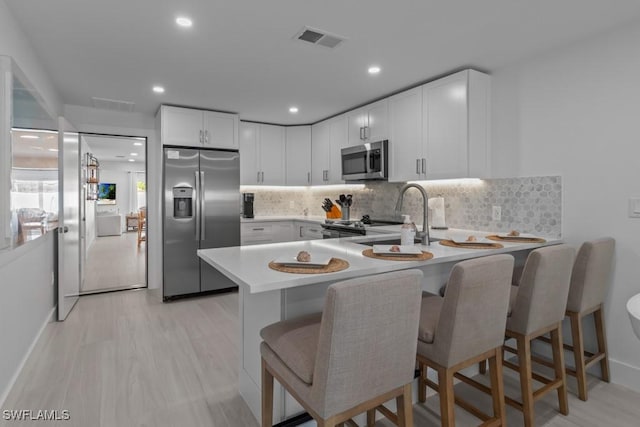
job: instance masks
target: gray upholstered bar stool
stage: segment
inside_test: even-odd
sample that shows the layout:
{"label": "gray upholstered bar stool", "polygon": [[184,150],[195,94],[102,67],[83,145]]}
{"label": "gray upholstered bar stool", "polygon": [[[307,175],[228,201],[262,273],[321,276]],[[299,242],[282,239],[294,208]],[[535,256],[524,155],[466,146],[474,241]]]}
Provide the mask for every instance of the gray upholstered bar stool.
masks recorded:
{"label": "gray upholstered bar stool", "polygon": [[[502,377],[502,347],[509,301],[509,295],[514,259],[511,255],[496,255],[461,262],[455,265],[450,275],[444,298],[437,296],[423,297],[417,353],[417,359],[420,371],[419,388],[419,402],[425,402],[427,385],[440,393],[441,422],[443,426],[455,426],[454,401],[464,409],[484,420],[486,425],[505,425],[505,412]],[[471,405],[453,396],[453,377],[460,370],[486,359],[490,361],[493,416],[488,415]],[[427,378],[427,366],[438,372],[438,385]]]}
{"label": "gray upholstered bar stool", "polygon": [[[505,345],[504,350],[518,355],[518,366],[505,360],[504,365],[519,372],[522,398],[522,403],[506,396],[506,403],[522,411],[524,418],[524,426],[530,427],[534,426],[534,402],[549,392],[557,389],[560,413],[568,415],[568,405],[562,341],[562,330],[561,323],[564,316],[575,252],[569,245],[557,245],[536,249],[530,253],[525,264],[519,286],[512,286],[511,305],[511,312],[507,320],[506,337],[515,339],[518,348],[514,349]],[[531,341],[550,332],[553,356],[554,379],[549,379],[532,371]],[[535,391],[533,389],[533,380],[543,383],[543,387]]]}
{"label": "gray upholstered bar stool", "polygon": [[262,427],[272,426],[273,419],[273,381],[274,377],[295,398],[316,421],[320,427],[341,425],[346,422],[351,423],[351,418],[395,398],[398,406],[397,422],[401,426],[413,426],[411,386],[414,377],[415,359],[420,314],[422,273],[418,270],[406,270],[349,280],[331,285],[327,291],[323,313],[275,323],[262,329],[261,334],[263,341],[260,347],[262,358]]}
{"label": "gray upholstered bar stool", "polygon": [[[572,345],[565,344],[564,348],[573,352],[575,369],[567,367],[566,373],[577,378],[578,386],[578,397],[585,402],[588,398],[586,372],[588,368],[596,363],[600,363],[602,379],[608,383],[610,379],[608,355],[604,322],[603,304],[607,293],[612,267],[613,256],[615,247],[615,239],[607,237],[586,242],[582,244],[578,252],[572,271],[569,294],[565,314],[570,320],[572,336]],[[593,313],[598,348],[595,353],[585,352],[582,319]],[[535,358],[534,361],[546,365],[550,364],[545,359]],[[547,337],[540,337],[543,341],[550,342]]]}

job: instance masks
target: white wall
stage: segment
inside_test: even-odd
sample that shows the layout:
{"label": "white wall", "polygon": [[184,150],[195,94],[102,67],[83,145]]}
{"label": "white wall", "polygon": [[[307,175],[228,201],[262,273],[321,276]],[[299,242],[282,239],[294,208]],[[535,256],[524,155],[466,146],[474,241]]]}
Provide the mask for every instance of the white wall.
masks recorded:
{"label": "white wall", "polygon": [[[50,233],[13,251],[0,253],[0,341],[2,345],[2,355],[0,359],[0,407],[21,365],[21,364],[55,306],[54,291],[51,280],[54,269],[56,242],[55,235]],[[0,54],[12,56],[27,77],[43,97],[46,104],[53,114],[59,114],[62,110],[60,98],[45,70],[24,34],[16,23],[4,0],[0,0]]]}
{"label": "white wall", "polygon": [[3,254],[0,258],[0,339],[1,344],[0,359],[0,407],[1,407],[22,366],[44,326],[49,322],[55,309],[55,286],[52,279],[55,271],[57,237],[55,233],[49,233],[16,249],[10,254]]}
{"label": "white wall", "polygon": [[65,116],[82,132],[129,136],[147,137],[147,246],[148,268],[148,285],[150,289],[160,289],[162,282],[161,202],[161,185],[162,181],[161,170],[162,151],[160,144],[160,139],[155,128],[155,118],[138,113],[126,113],[103,110],[73,105],[64,105]]}
{"label": "white wall", "polygon": [[105,205],[97,204],[96,209],[98,213],[104,211],[111,211],[117,208],[118,212],[123,216],[122,227],[123,231],[126,231],[126,225],[125,216],[131,212],[137,212],[137,208],[130,205],[131,188],[130,187],[130,174],[135,173],[144,169],[144,165],[132,166],[132,163],[126,162],[118,162],[100,161],[100,181],[104,183],[116,183],[116,205]]}
{"label": "white wall", "polygon": [[640,391],[640,342],[633,334],[625,307],[627,299],[640,291],[640,219],[627,218],[628,197],[640,195],[640,64],[640,26],[636,25],[581,42],[497,71],[493,73],[493,165],[496,176],[518,175],[522,176],[561,175],[563,180],[563,236],[568,243],[576,245],[585,240],[607,235],[616,238],[615,272],[606,303],[606,319],[613,381]]}

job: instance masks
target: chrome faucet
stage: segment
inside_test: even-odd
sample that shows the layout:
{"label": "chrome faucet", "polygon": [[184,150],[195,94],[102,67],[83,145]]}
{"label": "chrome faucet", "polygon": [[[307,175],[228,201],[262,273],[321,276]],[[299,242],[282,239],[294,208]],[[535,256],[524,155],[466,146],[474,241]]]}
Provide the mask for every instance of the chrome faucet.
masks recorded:
{"label": "chrome faucet", "polygon": [[417,237],[421,239],[422,245],[430,245],[430,240],[428,222],[428,195],[425,189],[421,186],[417,184],[412,183],[408,183],[403,186],[400,190],[400,194],[395,208],[396,215],[400,214],[402,208],[404,196],[405,192],[410,188],[415,188],[419,190],[422,195],[423,199],[423,222],[422,231],[416,233]]}

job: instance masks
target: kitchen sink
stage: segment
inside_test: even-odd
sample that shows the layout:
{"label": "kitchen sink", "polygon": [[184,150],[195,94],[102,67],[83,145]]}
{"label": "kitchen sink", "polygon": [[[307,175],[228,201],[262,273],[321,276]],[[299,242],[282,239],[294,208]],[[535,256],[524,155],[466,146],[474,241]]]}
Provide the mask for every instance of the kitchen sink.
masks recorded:
{"label": "kitchen sink", "polygon": [[[378,245],[400,245],[401,241],[400,238],[396,238],[392,239],[382,240],[377,240],[358,242],[360,244],[369,246]],[[433,238],[429,238],[430,242],[435,242],[440,240],[442,239]],[[414,243],[420,243],[421,241],[417,239],[414,239]]]}

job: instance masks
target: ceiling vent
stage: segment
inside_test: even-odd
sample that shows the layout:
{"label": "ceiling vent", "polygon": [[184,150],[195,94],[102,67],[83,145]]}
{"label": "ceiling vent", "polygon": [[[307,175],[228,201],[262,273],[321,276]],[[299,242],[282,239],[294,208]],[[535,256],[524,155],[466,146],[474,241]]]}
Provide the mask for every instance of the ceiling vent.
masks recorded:
{"label": "ceiling vent", "polygon": [[135,102],[122,101],[96,97],[91,97],[92,105],[94,108],[110,110],[114,111],[127,112],[133,112],[135,107]]}
{"label": "ceiling vent", "polygon": [[295,39],[307,42],[313,44],[329,48],[334,48],[336,47],[346,40],[345,38],[334,34],[329,34],[328,32],[308,27],[305,27],[295,35],[294,38]]}

